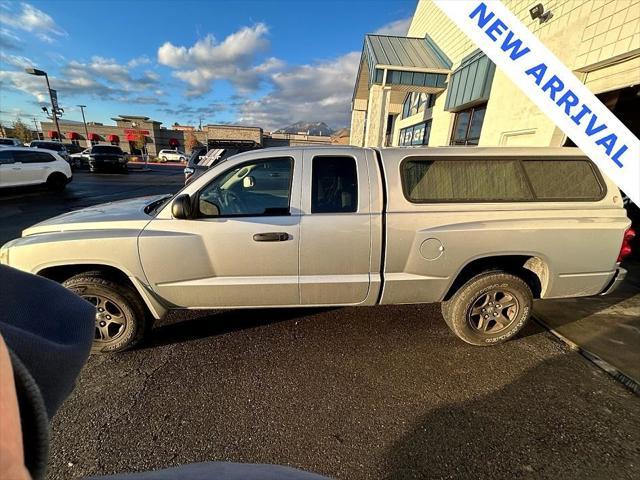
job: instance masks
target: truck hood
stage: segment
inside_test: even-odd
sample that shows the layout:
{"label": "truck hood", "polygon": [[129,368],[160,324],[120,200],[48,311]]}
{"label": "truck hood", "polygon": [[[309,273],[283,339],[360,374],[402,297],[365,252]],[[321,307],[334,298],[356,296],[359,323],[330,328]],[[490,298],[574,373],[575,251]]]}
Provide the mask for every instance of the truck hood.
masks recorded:
{"label": "truck hood", "polygon": [[29,227],[22,232],[22,237],[36,234],[56,232],[87,230],[122,229],[131,229],[142,230],[153,217],[144,212],[146,206],[155,201],[171,195],[163,195],[147,196],[96,205],[67,213],[54,217]]}

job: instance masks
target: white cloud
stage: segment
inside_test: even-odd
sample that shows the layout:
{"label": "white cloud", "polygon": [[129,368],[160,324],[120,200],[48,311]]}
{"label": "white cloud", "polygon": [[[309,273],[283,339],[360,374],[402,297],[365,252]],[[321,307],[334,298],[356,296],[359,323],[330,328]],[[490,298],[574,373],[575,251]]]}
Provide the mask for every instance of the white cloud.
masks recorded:
{"label": "white cloud", "polygon": [[[9,50],[22,50],[22,44],[21,40],[15,33],[8,29],[0,27],[0,49],[4,51]],[[0,20],[2,17],[0,15]]]}
{"label": "white cloud", "polygon": [[262,74],[281,66],[278,60],[272,58],[259,65],[254,65],[257,56],[268,48],[269,43],[266,37],[268,30],[267,26],[261,22],[251,27],[244,27],[228,36],[222,42],[217,42],[213,35],[209,35],[198,41],[191,47],[177,46],[169,42],[164,43],[158,50],[157,57],[160,64],[176,69],[172,75],[189,85],[187,96],[194,96],[201,95],[210,91],[213,83],[217,80],[228,80],[238,89],[243,92],[254,90],[258,87]]}
{"label": "white cloud", "polygon": [[412,17],[408,17],[408,18],[396,20],[389,23],[381,27],[373,33],[383,35],[402,36],[406,36],[408,32],[411,23]]}
{"label": "white cloud", "polygon": [[6,54],[0,51],[0,64],[7,64],[19,68],[23,69],[29,67],[36,65],[33,61],[26,57],[18,55]]}
{"label": "white cloud", "polygon": [[[58,75],[50,75],[51,86],[59,92],[61,105],[65,103],[65,98],[80,94],[102,99],[120,99],[131,98],[133,103],[143,103],[150,104],[150,95],[143,92],[156,90],[159,85],[159,76],[154,72],[149,70],[140,75],[132,74],[127,62],[122,64],[113,59],[98,56],[94,56],[87,62],[72,60],[63,65]],[[0,72],[0,82],[3,88],[9,88],[26,93],[36,98],[38,102],[46,102],[48,98],[44,82],[41,78],[26,74],[22,71],[24,67],[34,65],[28,58],[14,55],[2,54],[0,60],[9,65],[20,68],[21,71],[8,71],[3,68]],[[163,104],[158,97],[156,103]]]}
{"label": "white cloud", "polygon": [[298,121],[323,121],[333,128],[346,126],[349,122],[350,104],[361,52],[351,52],[337,58],[308,65],[297,66],[290,69],[272,74],[271,79],[275,90],[260,98],[246,101],[239,107],[239,122],[248,124],[261,126],[267,129],[276,129]]}
{"label": "white cloud", "polygon": [[7,12],[0,16],[0,22],[13,28],[34,33],[40,39],[48,43],[53,43],[58,37],[65,37],[69,34],[57,24],[51,16],[27,3],[16,4],[10,3],[2,5]]}

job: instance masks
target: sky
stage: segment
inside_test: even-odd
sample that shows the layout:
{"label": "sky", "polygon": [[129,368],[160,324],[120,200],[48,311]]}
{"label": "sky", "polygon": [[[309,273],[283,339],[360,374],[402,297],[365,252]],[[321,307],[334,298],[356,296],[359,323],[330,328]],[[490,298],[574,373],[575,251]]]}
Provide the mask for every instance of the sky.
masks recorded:
{"label": "sky", "polygon": [[44,78],[25,74],[24,68],[33,66],[48,73],[52,88],[57,90],[59,104],[64,110],[63,119],[82,121],[79,105],[84,103],[87,120],[110,124],[112,117],[124,114],[148,116],[169,126],[176,122],[183,124],[231,123],[258,126],[270,131],[299,121],[324,122],[334,129],[349,126],[351,98],[365,33],[405,35],[417,0],[231,1],[95,1],[91,0],[12,2],[0,1],[0,122],[9,125],[18,117],[27,122],[47,120],[40,107],[49,104]]}

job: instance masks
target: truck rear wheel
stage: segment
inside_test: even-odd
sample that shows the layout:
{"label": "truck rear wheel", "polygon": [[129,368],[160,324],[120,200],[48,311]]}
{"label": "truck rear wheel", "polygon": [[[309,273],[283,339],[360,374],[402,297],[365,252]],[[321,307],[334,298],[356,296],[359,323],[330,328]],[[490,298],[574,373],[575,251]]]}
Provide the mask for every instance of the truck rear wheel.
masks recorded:
{"label": "truck rear wheel", "polygon": [[147,323],[143,303],[135,291],[128,286],[119,284],[97,272],[86,272],[74,276],[63,282],[64,286],[92,304],[96,306],[95,333],[91,353],[105,353],[118,352],[131,347],[141,340],[145,333]]}
{"label": "truck rear wheel", "polygon": [[532,306],[533,297],[530,287],[520,278],[512,274],[501,272],[491,272],[478,275],[471,279],[460,288],[449,300],[442,303],[442,313],[445,321],[454,334],[467,343],[478,346],[489,346],[505,342],[518,333],[529,319]]}

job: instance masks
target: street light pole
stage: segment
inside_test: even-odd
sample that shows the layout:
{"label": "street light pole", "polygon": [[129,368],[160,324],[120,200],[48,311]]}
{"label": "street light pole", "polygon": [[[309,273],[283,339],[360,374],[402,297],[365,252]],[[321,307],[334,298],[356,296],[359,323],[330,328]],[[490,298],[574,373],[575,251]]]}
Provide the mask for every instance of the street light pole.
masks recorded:
{"label": "street light pole", "polygon": [[58,136],[58,140],[62,142],[62,138],[57,116],[58,110],[54,102],[48,77],[47,72],[33,68],[28,68],[24,70],[26,73],[37,76],[44,76],[45,78],[48,91],[52,108],[52,115],[55,125]]}
{"label": "street light pole", "polygon": [[88,131],[85,116],[84,112],[84,108],[86,108],[86,105],[76,105],[81,108],[82,116],[84,125],[85,133],[85,137],[87,146],[90,147],[90,142],[88,138]]}

